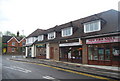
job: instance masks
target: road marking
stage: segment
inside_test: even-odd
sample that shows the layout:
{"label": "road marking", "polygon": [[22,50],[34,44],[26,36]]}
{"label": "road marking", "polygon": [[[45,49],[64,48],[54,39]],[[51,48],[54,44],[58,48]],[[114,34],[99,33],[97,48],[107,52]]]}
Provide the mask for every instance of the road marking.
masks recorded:
{"label": "road marking", "polygon": [[12,58],[15,58],[17,56],[12,56]]}
{"label": "road marking", "polygon": [[31,71],[20,67],[14,66],[9,66],[11,67],[5,66],[3,67],[10,69],[15,70],[26,73],[30,73]]}
{"label": "road marking", "polygon": [[56,78],[54,78],[49,76],[43,76],[43,78],[52,80]]}
{"label": "road marking", "polygon": [[44,79],[47,79],[53,81],[60,81],[60,80],[50,76],[43,76]]}
{"label": "road marking", "polygon": [[64,69],[60,68],[47,65],[43,64],[34,63],[28,62],[18,61],[14,60],[12,61],[20,62],[33,64],[43,66],[52,68],[65,71],[68,72],[81,75],[87,76],[95,78],[100,79],[111,81],[119,81],[117,80],[116,80],[108,78],[95,75],[88,74],[79,72],[66,69]]}

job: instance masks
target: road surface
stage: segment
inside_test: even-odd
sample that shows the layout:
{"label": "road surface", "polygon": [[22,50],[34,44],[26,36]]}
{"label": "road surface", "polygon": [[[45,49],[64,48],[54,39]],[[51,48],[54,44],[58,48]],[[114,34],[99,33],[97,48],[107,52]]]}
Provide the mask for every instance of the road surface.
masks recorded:
{"label": "road surface", "polygon": [[[5,80],[9,81],[10,79],[10,81],[13,80],[20,80],[18,79],[22,80],[20,81],[28,79],[28,80],[32,80],[35,81],[33,80],[45,81],[43,80],[48,81],[74,81],[72,80],[77,81],[90,80],[94,81],[92,80],[99,81],[97,80],[103,81],[102,78],[97,77],[95,76],[94,78],[94,75],[91,75],[80,73],[73,71],[68,70],[59,68],[46,65],[33,63],[22,62],[10,60],[8,59],[13,56],[3,55],[5,56],[2,56],[2,63],[1,62],[1,61],[0,61],[0,64],[2,64],[2,73],[0,72],[0,76],[1,74],[2,76],[2,80],[4,81]],[[0,59],[1,60],[1,55],[0,54]]]}

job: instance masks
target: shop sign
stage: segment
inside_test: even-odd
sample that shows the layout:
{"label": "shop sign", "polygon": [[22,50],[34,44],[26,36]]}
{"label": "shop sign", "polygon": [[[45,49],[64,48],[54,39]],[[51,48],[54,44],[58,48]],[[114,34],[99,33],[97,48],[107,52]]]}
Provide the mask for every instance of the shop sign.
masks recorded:
{"label": "shop sign", "polygon": [[116,42],[120,42],[120,36],[115,36],[113,37],[104,37],[100,38],[88,39],[86,40],[86,44],[92,44],[105,43]]}
{"label": "shop sign", "polygon": [[65,43],[59,44],[60,47],[69,46],[74,46],[83,45],[78,42],[73,42],[75,43]]}
{"label": "shop sign", "polygon": [[45,47],[45,44],[37,44],[36,47]]}

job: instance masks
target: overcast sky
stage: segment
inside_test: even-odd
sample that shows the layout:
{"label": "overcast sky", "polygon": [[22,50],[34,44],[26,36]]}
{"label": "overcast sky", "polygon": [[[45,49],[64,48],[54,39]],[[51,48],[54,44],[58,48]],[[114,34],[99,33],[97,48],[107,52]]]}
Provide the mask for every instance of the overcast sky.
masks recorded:
{"label": "overcast sky", "polygon": [[56,26],[54,25],[59,25],[72,21],[85,17],[101,12],[111,9],[119,10],[118,9],[118,1],[120,0],[0,0],[0,31],[4,32],[8,30],[16,34],[17,31],[20,31],[20,34],[28,35],[38,28],[42,29],[46,29]]}

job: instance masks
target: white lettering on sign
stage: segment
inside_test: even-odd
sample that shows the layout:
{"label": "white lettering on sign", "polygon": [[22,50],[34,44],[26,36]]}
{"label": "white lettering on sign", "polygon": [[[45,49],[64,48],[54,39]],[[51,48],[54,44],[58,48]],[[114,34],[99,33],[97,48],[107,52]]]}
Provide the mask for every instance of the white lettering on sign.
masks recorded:
{"label": "white lettering on sign", "polygon": [[60,47],[69,46],[74,46],[83,45],[79,43],[81,42],[74,42],[72,43],[65,43],[59,44]]}
{"label": "white lettering on sign", "polygon": [[120,36],[115,36],[113,37],[106,37],[100,38],[88,39],[86,40],[86,44],[91,44],[104,43],[116,42],[120,42]]}

